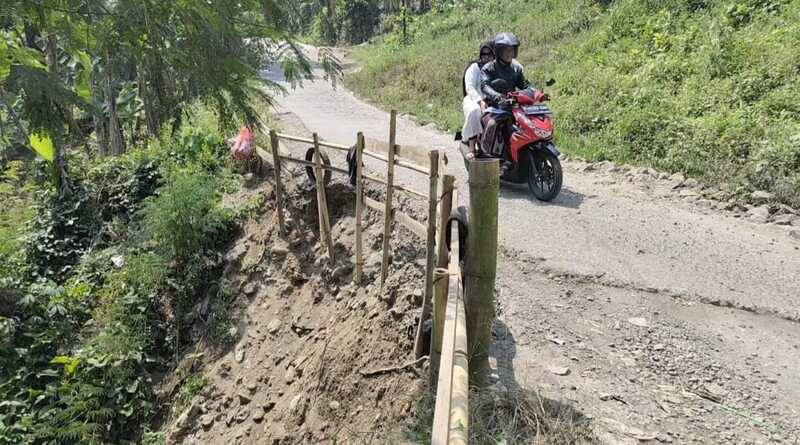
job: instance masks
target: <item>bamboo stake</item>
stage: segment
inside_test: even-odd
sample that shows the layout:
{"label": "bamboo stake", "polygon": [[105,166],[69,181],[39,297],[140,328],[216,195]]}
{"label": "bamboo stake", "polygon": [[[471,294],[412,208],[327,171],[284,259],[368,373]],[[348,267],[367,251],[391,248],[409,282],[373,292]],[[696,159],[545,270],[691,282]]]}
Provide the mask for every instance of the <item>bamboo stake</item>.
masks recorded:
{"label": "bamboo stake", "polygon": [[448,445],[467,445],[469,436],[469,410],[468,406],[469,386],[469,363],[467,349],[467,333],[464,300],[458,294],[457,299],[457,308],[452,376],[450,422]]}
{"label": "bamboo stake", "polygon": [[388,266],[391,231],[392,233],[393,215],[392,208],[395,156],[396,134],[396,110],[392,110],[390,114],[390,124],[389,141],[387,165],[387,182],[384,217],[384,229],[382,247],[383,252],[381,274],[381,286],[383,286],[388,275]]}
{"label": "bamboo stake", "polygon": [[438,199],[437,193],[439,158],[439,152],[432,149],[429,153],[430,169],[428,202],[429,200],[429,213],[427,223],[426,244],[426,264],[425,287],[422,309],[416,333],[414,353],[416,358],[422,357],[424,348],[423,333],[423,326],[425,321],[430,317],[433,294],[433,281],[435,262],[436,214]]}
{"label": "bamboo stake", "polygon": [[442,350],[442,345],[444,328],[445,312],[447,302],[449,285],[449,273],[447,269],[439,267],[434,271],[434,290],[433,313],[433,328],[431,342],[431,368],[431,381],[434,386],[437,381]]}
{"label": "bamboo stake", "polygon": [[446,236],[447,224],[453,208],[453,194],[455,178],[451,175],[444,175],[442,182],[442,198],[440,204],[438,233],[437,240],[437,267],[446,267],[448,259],[448,247],[445,243]]}
{"label": "bamboo stake", "polygon": [[281,181],[281,162],[279,153],[278,138],[276,133],[274,130],[270,130],[271,149],[274,161],[276,203],[277,201],[276,208],[278,222],[281,235],[286,236],[286,231],[283,207],[283,187]]}
{"label": "bamboo stake", "polygon": [[488,369],[488,351],[491,341],[491,330],[495,312],[495,301],[494,294],[497,260],[499,172],[499,163],[498,159],[476,160],[468,162],[469,176],[469,229],[467,237],[467,255],[465,267],[465,277],[467,326],[470,360],[471,379],[479,386],[485,382]]}
{"label": "bamboo stake", "polygon": [[364,146],[364,137],[362,132],[357,133],[356,156],[356,212],[355,247],[356,251],[354,280],[356,284],[360,284],[362,278],[364,261],[363,258],[362,218],[363,208],[363,181],[362,162]]}
{"label": "bamboo stake", "polygon": [[318,141],[318,135],[315,133],[313,134],[315,166],[315,173],[317,197],[317,203],[320,228],[321,241],[326,243],[329,257],[329,263],[334,264],[334,252],[330,227],[330,223],[323,175],[324,171],[322,167],[320,149]]}

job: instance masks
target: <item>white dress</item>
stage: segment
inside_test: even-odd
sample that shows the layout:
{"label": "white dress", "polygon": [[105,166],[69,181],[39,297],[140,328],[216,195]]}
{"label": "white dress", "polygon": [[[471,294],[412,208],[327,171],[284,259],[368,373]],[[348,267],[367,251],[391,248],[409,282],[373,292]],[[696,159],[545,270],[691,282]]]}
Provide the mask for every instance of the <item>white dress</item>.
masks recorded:
{"label": "white dress", "polygon": [[462,129],[462,141],[467,141],[472,138],[478,136],[482,133],[482,128],[481,119],[482,113],[479,102],[484,98],[481,89],[481,69],[477,63],[472,63],[465,72],[465,78],[466,96],[463,98],[462,105],[464,116],[464,123]]}

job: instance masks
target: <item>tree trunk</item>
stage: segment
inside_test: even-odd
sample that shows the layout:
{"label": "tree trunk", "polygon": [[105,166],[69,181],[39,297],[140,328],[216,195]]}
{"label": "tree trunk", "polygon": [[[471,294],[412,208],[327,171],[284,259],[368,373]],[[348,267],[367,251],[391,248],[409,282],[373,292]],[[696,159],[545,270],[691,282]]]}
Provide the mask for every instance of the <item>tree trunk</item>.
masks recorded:
{"label": "tree trunk", "polygon": [[106,72],[105,92],[106,100],[108,104],[108,146],[112,155],[119,155],[125,152],[125,145],[121,129],[119,123],[116,111],[116,93],[112,86],[112,64],[110,58],[105,70]]}
{"label": "tree trunk", "polygon": [[[60,128],[52,129],[51,138],[54,146],[53,173],[55,186],[58,191],[60,197],[64,197],[70,195],[72,191],[68,174],[68,164],[62,141]],[[57,46],[54,34],[49,34],[46,39],[45,44],[45,51],[47,66],[53,82],[59,83],[59,71],[57,55]],[[65,117],[70,118],[69,114],[64,107]],[[55,102],[51,102],[54,108],[60,108]]]}

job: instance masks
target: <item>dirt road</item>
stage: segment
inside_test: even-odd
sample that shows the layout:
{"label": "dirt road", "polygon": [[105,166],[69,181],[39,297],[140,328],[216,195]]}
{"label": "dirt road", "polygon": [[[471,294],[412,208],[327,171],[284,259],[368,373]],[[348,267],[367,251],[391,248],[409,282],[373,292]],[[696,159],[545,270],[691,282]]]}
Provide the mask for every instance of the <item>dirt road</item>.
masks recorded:
{"label": "dirt road", "polygon": [[[565,163],[564,191],[554,203],[546,204],[531,200],[526,190],[502,189],[500,200],[501,253],[498,276],[500,314],[497,332],[497,367],[504,384],[543,391],[547,396],[570,401],[594,418],[608,441],[625,443],[653,437],[667,443],[760,443],[772,440],[796,443],[800,438],[800,276],[800,227],[757,223],[747,214],[721,210],[724,204],[704,198],[700,187],[686,186],[659,173],[570,160]],[[296,114],[306,126],[331,142],[352,143],[358,130],[373,138],[387,138],[388,114],[323,81],[308,83],[278,100],[278,109]],[[466,178],[451,136],[401,117],[397,142],[444,149],[451,160],[449,169],[463,185]],[[426,188],[425,180],[408,173],[399,179],[421,190]],[[555,375],[553,366],[570,368],[567,376]],[[264,72],[272,80],[281,81],[280,75]]]}

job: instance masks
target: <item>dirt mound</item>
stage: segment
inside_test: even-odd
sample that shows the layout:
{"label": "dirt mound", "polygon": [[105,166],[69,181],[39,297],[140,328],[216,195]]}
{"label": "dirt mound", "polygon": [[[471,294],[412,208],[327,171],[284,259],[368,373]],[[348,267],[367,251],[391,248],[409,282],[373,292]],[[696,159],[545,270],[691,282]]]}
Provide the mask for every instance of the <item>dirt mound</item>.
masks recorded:
{"label": "dirt mound", "polygon": [[[261,203],[226,256],[226,276],[232,286],[233,305],[241,315],[238,331],[239,341],[232,350],[224,352],[206,351],[209,360],[200,368],[209,382],[169,431],[167,443],[353,443],[401,443],[403,426],[411,423],[415,401],[419,399],[427,369],[412,367],[384,372],[372,372],[408,363],[412,359],[413,339],[421,302],[424,279],[424,245],[398,226],[392,240],[393,262],[387,283],[382,290],[379,282],[381,258],[382,215],[365,212],[365,280],[360,286],[352,283],[354,232],[354,191],[347,184],[334,180],[327,189],[335,251],[335,264],[328,264],[325,247],[319,242],[315,193],[299,168],[291,167],[284,177],[287,187],[287,226],[291,231],[285,239],[280,238],[274,215],[274,193],[271,178],[242,193],[237,199]],[[380,190],[368,189],[367,194],[381,196]]]}

